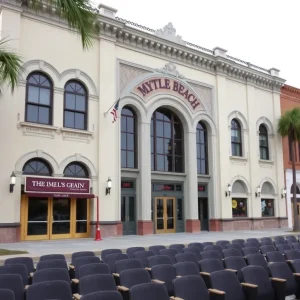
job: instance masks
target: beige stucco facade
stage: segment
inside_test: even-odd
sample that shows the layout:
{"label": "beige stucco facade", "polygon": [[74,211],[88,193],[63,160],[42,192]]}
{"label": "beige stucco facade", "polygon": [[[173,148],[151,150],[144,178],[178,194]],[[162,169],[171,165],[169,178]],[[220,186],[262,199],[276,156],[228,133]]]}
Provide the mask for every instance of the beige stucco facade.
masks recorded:
{"label": "beige stucco facade", "polygon": [[[21,186],[24,182],[23,167],[28,160],[38,157],[47,161],[53,169],[52,177],[62,177],[65,167],[74,160],[87,166],[92,184],[92,193],[99,196],[101,229],[105,235],[122,234],[121,210],[122,177],[135,182],[135,209],[136,233],[141,234],[157,232],[151,216],[152,182],[173,182],[183,184],[184,231],[200,231],[198,211],[198,184],[207,185],[209,230],[259,229],[265,227],[286,227],[286,208],[280,192],[284,185],[282,142],[276,131],[277,121],[281,114],[280,105],[280,88],[284,82],[276,69],[265,70],[236,60],[228,56],[225,50],[218,47],[210,51],[185,42],[177,36],[172,25],[155,32],[137,27],[115,17],[115,10],[105,7],[100,7],[99,19],[100,33],[91,49],[83,52],[79,36],[67,28],[65,24],[54,15],[38,14],[19,6],[19,1],[0,1],[1,7],[0,24],[2,37],[9,36],[11,48],[22,56],[24,66],[19,85],[12,95],[5,87],[2,94],[0,115],[1,125],[0,137],[2,144],[0,182],[0,240],[18,240],[23,237],[21,222]],[[151,150],[150,135],[151,117],[158,107],[165,107],[176,113],[182,123],[184,134],[184,172],[179,173],[151,171]],[[25,122],[26,78],[33,70],[47,74],[53,83],[53,120],[51,126]],[[111,114],[106,112],[120,98],[119,115],[124,106],[131,106],[137,115],[137,169],[121,169],[120,140],[120,118],[113,124]],[[65,84],[72,79],[82,81],[88,92],[88,106],[87,131],[64,128],[63,117]],[[209,173],[204,175],[197,174],[196,127],[200,120],[206,125],[208,134],[208,151]],[[231,121],[235,118],[240,123],[242,136],[242,156],[231,156]],[[259,127],[263,122],[268,130],[269,160],[260,160]],[[246,198],[247,216],[242,218],[232,218],[232,200],[236,198]],[[274,216],[262,218],[261,201],[263,197],[274,200]],[[90,220],[93,227],[96,216],[96,201],[90,201]],[[9,192],[9,177],[13,170],[17,176],[13,194]],[[113,181],[110,195],[105,192],[108,176]],[[174,81],[185,87],[181,94],[174,88]],[[173,83],[170,89],[158,85],[159,81]],[[141,84],[156,79],[157,87],[152,81],[152,89]],[[228,183],[232,188],[231,195],[225,195]],[[257,186],[261,186],[261,195],[255,196]],[[143,96],[138,87],[142,87],[147,95]],[[200,102],[195,108],[195,99]],[[183,94],[187,88],[189,94]]]}

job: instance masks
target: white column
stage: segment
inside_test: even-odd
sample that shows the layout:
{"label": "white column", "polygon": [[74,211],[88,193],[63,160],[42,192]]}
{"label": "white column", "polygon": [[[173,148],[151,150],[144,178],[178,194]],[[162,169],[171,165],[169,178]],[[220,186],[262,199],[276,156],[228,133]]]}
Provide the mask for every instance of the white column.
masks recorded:
{"label": "white column", "polygon": [[151,123],[139,122],[139,159],[140,181],[141,186],[140,189],[140,199],[137,200],[139,206],[138,211],[139,211],[138,220],[151,220],[151,146],[150,133],[150,129]]}
{"label": "white column", "polygon": [[197,168],[197,164],[196,141],[196,131],[186,133],[185,142],[186,140],[185,154],[186,152],[186,163],[187,185],[186,183],[187,190],[185,194],[187,195],[187,199],[185,199],[185,219],[198,220],[198,191]]}

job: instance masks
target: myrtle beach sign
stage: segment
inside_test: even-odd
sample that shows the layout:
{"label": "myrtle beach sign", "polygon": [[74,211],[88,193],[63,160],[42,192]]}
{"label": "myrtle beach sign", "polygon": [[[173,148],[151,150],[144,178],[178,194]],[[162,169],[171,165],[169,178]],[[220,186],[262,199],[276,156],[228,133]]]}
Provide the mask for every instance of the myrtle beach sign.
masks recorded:
{"label": "myrtle beach sign", "polygon": [[134,93],[142,97],[146,102],[148,98],[156,93],[164,93],[168,92],[168,94],[172,94],[178,97],[178,96],[184,101],[189,104],[192,110],[196,110],[200,108],[200,102],[194,92],[183,83],[180,81],[169,78],[161,77],[157,77],[149,79],[144,81],[134,88]]}

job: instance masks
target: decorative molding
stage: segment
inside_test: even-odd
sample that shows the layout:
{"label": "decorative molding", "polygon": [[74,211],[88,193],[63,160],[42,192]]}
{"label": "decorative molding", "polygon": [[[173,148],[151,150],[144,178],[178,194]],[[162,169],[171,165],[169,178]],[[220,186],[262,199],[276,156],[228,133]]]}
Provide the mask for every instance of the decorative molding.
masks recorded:
{"label": "decorative molding", "polygon": [[246,165],[248,161],[248,158],[244,157],[234,156],[230,156],[231,163],[234,164],[242,165]]}
{"label": "decorative molding", "polygon": [[75,129],[64,128],[60,128],[60,133],[61,131],[63,140],[74,141],[79,142],[90,143],[91,140],[94,136],[93,132],[77,130]]}
{"label": "decorative molding", "polygon": [[259,126],[262,124],[266,126],[268,131],[268,136],[272,137],[273,135],[274,137],[274,128],[272,123],[267,117],[263,116],[261,117],[257,120],[256,125],[257,134],[259,135]]}
{"label": "decorative molding", "polygon": [[212,115],[212,111],[213,95],[212,88],[205,87],[197,84],[188,82],[189,85],[195,90],[198,95],[200,100],[204,105],[206,111],[211,117]]}
{"label": "decorative molding", "polygon": [[185,79],[185,77],[179,73],[176,69],[176,65],[174,63],[170,62],[166,64],[165,65],[164,67],[160,69],[156,69],[156,72],[165,74],[166,75],[174,76],[174,77],[182,79]]}
{"label": "decorative molding", "polygon": [[259,159],[259,163],[260,167],[265,168],[272,168],[275,164],[276,163],[272,160],[265,160]]}
{"label": "decorative molding", "polygon": [[170,21],[168,24],[161,29],[156,30],[155,35],[161,38],[166,39],[175,43],[182,44],[180,45],[186,46],[186,42],[183,40],[181,36],[177,35],[176,34],[176,30],[172,23]]}
{"label": "decorative molding", "polygon": [[228,116],[228,125],[230,130],[231,128],[231,123],[232,119],[236,119],[240,121],[242,131],[244,132],[248,132],[248,124],[247,120],[243,114],[241,112],[237,111],[232,111]]}
{"label": "decorative molding", "polygon": [[58,133],[58,127],[51,126],[32,123],[26,122],[19,122],[17,126],[17,127],[22,129],[24,137],[25,136],[34,136],[48,138],[54,139],[55,137],[55,133]]}

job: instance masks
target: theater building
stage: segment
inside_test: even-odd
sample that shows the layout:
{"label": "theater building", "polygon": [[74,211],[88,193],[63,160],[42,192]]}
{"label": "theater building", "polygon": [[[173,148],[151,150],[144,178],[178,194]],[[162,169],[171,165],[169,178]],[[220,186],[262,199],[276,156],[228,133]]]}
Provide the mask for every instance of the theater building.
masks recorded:
{"label": "theater building", "polygon": [[[102,236],[135,234],[139,235],[184,232],[245,230],[287,227],[286,203],[281,197],[281,190],[284,186],[282,139],[276,132],[277,121],[280,116],[280,89],[284,83],[276,68],[265,69],[233,57],[220,47],[210,50],[185,41],[179,36],[171,23],[156,31],[116,17],[117,10],[103,5],[99,6],[99,35],[90,51],[82,51],[80,39],[51,9],[38,14],[29,8],[21,6],[19,0],[1,0],[1,36],[9,36],[11,48],[21,54],[24,64],[18,88],[12,95],[9,90],[3,90],[0,113],[1,127],[0,137],[2,142],[0,182],[0,241],[39,240],[94,236],[97,211],[95,196],[99,196],[99,211]],[[114,107],[118,108],[116,122],[110,112]],[[13,171],[17,178],[10,177]]]}
{"label": "theater building", "polygon": [[[293,227],[293,178],[291,158],[291,143],[288,137],[284,137],[283,140],[283,155],[284,159],[285,181],[285,193],[287,193],[282,196],[286,197],[287,207],[288,225],[289,229]],[[300,106],[300,89],[289,85],[284,85],[281,89],[281,110],[283,115],[287,111]],[[297,184],[296,188],[297,196],[296,194],[297,202],[297,206],[298,218],[300,218],[300,142],[295,150],[296,172],[296,178]]]}

